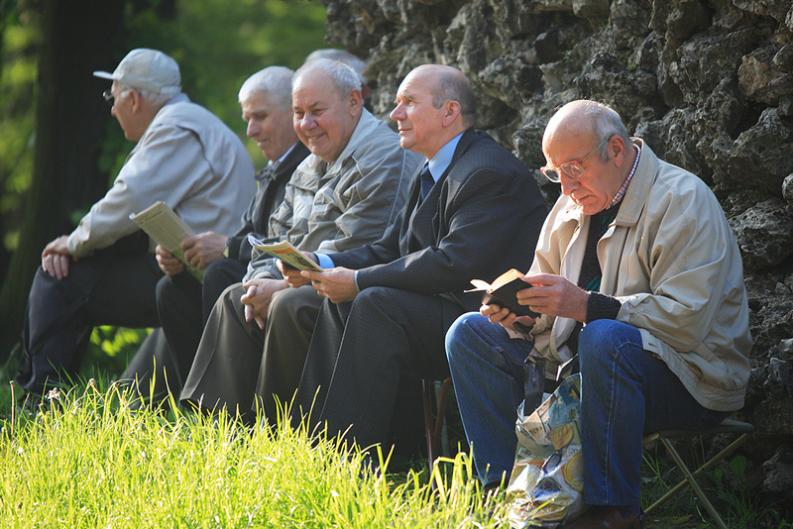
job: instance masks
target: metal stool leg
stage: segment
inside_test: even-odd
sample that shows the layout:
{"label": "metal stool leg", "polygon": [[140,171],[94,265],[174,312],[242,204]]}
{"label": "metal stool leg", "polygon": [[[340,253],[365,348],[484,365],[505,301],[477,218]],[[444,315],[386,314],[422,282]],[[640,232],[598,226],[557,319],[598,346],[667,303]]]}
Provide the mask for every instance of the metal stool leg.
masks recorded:
{"label": "metal stool leg", "polygon": [[[705,463],[692,473],[694,477],[712,468],[719,462],[727,457],[743,444],[748,438],[748,434],[743,434],[738,438]],[[644,511],[648,514],[663,504],[679,491],[686,486],[687,482],[685,479],[678,483],[659,498]]]}
{"label": "metal stool leg", "polygon": [[660,438],[661,441],[679,468],[694,491],[703,503],[707,511],[715,521],[719,529],[728,529],[724,522],[717,512],[680,456],[670,441],[665,438]]}

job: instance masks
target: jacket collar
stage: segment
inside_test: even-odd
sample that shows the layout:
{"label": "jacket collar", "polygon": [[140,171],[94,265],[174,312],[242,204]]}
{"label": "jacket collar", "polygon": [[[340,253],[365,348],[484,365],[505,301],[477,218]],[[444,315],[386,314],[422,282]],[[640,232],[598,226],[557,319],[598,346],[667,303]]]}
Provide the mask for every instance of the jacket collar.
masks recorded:
{"label": "jacket collar", "polygon": [[382,122],[376,118],[367,110],[364,107],[357,123],[346,145],[337,158],[328,164],[326,172],[331,173],[340,170],[345,161],[350,157],[355,158],[356,151],[362,146],[366,144],[377,128]]}

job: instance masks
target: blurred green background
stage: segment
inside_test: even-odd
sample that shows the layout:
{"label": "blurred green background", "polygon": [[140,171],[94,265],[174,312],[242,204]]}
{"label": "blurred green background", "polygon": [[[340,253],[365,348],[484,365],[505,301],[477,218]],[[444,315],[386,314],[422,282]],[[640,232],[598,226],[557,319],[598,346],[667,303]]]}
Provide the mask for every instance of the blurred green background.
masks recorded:
{"label": "blurred green background", "polygon": [[[266,66],[277,64],[297,68],[310,51],[331,45],[324,41],[325,9],[319,0],[110,0],[120,10],[122,30],[107,43],[112,60],[105,64],[97,64],[92,68],[111,71],[130,48],[143,47],[160,49],[175,58],[180,65],[184,90],[192,99],[215,113],[244,140],[256,167],[261,167],[264,161],[256,145],[245,140],[245,127],[237,100],[238,88],[248,76]],[[31,197],[35,154],[38,99],[42,88],[39,64],[47,47],[57,46],[59,37],[46,34],[60,0],[0,0],[0,275],[4,284],[28,279],[12,273],[10,264],[16,250],[32,254],[42,249],[24,249],[20,243],[20,233],[24,233],[26,204],[38,197]],[[100,327],[93,333],[89,364],[102,365],[111,370],[120,370],[146,331]],[[98,170],[109,186],[134,144],[124,140],[121,130],[105,108],[107,115],[98,152],[83,154],[95,157]],[[90,207],[92,200],[70,207],[64,213],[64,223],[74,225]],[[24,298],[4,296],[2,314],[19,313],[24,309]],[[16,326],[5,326],[0,337],[4,348],[17,341]],[[11,377],[14,361],[13,357],[1,375]],[[96,99],[100,97],[102,83],[97,81]],[[73,123],[74,133],[80,133],[80,123]]]}

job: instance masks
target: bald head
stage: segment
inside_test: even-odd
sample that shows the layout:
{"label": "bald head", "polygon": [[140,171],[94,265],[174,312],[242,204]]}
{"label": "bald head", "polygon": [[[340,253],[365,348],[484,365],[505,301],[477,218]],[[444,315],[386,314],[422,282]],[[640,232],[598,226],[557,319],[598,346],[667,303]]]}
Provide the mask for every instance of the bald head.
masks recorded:
{"label": "bald head", "polygon": [[448,66],[432,64],[420,66],[411,71],[400,84],[396,97],[396,106],[390,115],[391,119],[397,122],[402,147],[432,158],[441,147],[472,124],[475,112],[474,97],[467,79],[459,70]]}
{"label": "bald head", "polygon": [[627,146],[631,143],[627,130],[619,115],[616,111],[605,105],[592,100],[577,100],[566,104],[553,115],[546,126],[542,142],[543,151],[547,152],[551,145],[558,142],[585,143],[591,143],[596,144],[599,156],[605,161],[608,157],[607,146],[610,138],[616,135],[620,137]]}
{"label": "bald head", "polygon": [[470,83],[466,76],[458,69],[447,65],[431,64],[418,66],[407,75],[428,79],[432,95],[433,105],[438,109],[447,101],[455,101],[459,103],[461,116],[466,127],[473,126],[476,119],[476,99]]}

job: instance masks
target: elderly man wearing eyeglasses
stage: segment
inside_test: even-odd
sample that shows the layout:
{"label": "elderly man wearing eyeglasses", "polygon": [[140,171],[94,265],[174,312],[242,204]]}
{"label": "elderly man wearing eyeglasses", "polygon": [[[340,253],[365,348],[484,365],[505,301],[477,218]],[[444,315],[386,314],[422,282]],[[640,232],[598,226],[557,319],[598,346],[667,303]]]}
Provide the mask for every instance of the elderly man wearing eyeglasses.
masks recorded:
{"label": "elderly man wearing eyeglasses", "polygon": [[748,354],[751,342],[740,252],[721,207],[710,189],[695,175],[659,159],[646,143],[630,136],[616,111],[593,101],[575,101],[562,107],[549,121],[541,144],[547,163],[540,172],[561,185],[562,194],[543,225],[531,270],[522,278],[527,288],[517,292],[518,303],[539,314],[538,318],[519,316],[495,305],[483,305],[479,312],[462,315],[446,334],[447,355],[467,437],[472,444],[476,468],[485,486],[499,483],[510,471],[514,460],[516,407],[523,400],[527,414],[540,403],[546,378],[554,379],[557,366],[577,356],[581,375],[581,433],[583,458],[584,502],[592,508],[564,528],[641,528],[639,496],[643,432],[673,429],[699,429],[718,424],[728,412],[742,408],[749,375]]}
{"label": "elderly man wearing eyeglasses", "polygon": [[143,210],[157,201],[166,202],[194,232],[212,231],[230,235],[238,229],[241,215],[256,189],[252,164],[240,139],[212,113],[193,103],[181,92],[179,67],[172,58],[157,50],[136,49],[129,52],[113,72],[94,72],[95,76],[112,81],[111,88],[103,93],[127,139],[136,143],[107,194],[93,205],[71,234],[58,237],[46,246],[29,295],[23,342],[28,357],[16,379],[25,390],[39,395],[45,386],[74,377],[80,364],[80,357],[94,324],[146,327],[158,324],[154,289],[161,275],[153,253],[154,247],[130,219],[129,215]]}

